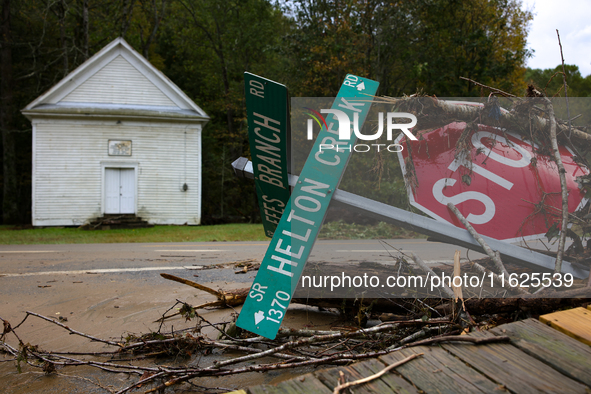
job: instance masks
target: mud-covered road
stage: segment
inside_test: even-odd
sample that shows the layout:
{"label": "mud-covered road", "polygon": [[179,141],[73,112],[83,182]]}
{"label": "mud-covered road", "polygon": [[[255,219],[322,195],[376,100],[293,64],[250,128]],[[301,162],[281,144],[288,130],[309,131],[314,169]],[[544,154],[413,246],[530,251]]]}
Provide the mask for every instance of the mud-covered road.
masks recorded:
{"label": "mud-covered road", "polygon": [[[202,269],[210,265],[250,259],[261,260],[269,242],[204,243],[117,244],[0,246],[0,317],[15,325],[22,320],[27,310],[51,317],[67,319],[67,324],[74,329],[102,338],[119,338],[127,333],[145,333],[158,328],[157,319],[179,299],[195,305],[215,300],[214,296],[160,277],[159,273],[165,272],[196,281],[207,286],[226,290],[249,287],[257,271],[240,274],[229,264],[226,268]],[[384,263],[393,262],[398,249],[415,252],[428,261],[451,261],[456,247],[427,241],[423,239],[375,241],[318,241],[309,261],[376,261]],[[13,393],[45,392],[49,393],[106,392],[85,379],[60,376],[45,377],[39,370],[25,368],[23,374],[17,374],[14,362],[0,362],[0,383],[2,392]],[[106,351],[104,344],[91,343],[88,339],[68,334],[62,329],[42,320],[30,317],[18,330],[23,341],[41,346],[44,350],[61,351]],[[318,311],[312,307],[293,305],[286,316],[284,325],[295,328],[312,327],[319,329],[328,328],[338,317]],[[284,373],[250,374],[202,382],[203,386],[233,388],[285,379],[291,375]],[[119,388],[131,383],[126,374],[107,374],[84,368],[68,368],[62,373],[79,376]],[[234,311],[230,309],[203,311],[203,316],[212,322],[231,321]],[[168,321],[168,326],[176,329],[189,326],[194,323],[178,318]],[[200,359],[200,365],[211,363],[219,354]],[[19,346],[14,337],[7,341],[14,346]],[[470,251],[470,257],[475,258],[479,255]],[[0,360],[10,358],[0,355]]]}

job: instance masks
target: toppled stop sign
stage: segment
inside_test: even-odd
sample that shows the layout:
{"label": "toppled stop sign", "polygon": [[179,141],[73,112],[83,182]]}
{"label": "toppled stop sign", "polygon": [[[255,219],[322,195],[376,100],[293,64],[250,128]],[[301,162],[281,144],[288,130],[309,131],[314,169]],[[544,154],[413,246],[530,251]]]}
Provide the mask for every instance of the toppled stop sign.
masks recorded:
{"label": "toppled stop sign", "polygon": [[[484,125],[479,125],[477,130],[470,131],[463,139],[460,151],[456,146],[466,127],[466,123],[456,122],[436,130],[424,133],[418,141],[408,141],[402,136],[396,141],[405,147],[398,155],[405,179],[411,205],[437,220],[448,222],[460,228],[464,227],[446,205],[451,202],[458,208],[479,234],[502,240],[533,239],[544,235],[554,223],[560,223],[561,213],[561,188],[556,164],[548,156],[540,155],[532,145],[517,135]],[[580,176],[588,174],[588,170],[574,162],[572,152],[563,146],[559,148],[565,169],[569,193],[568,202],[569,212],[574,212],[584,201],[584,196],[575,180]]]}

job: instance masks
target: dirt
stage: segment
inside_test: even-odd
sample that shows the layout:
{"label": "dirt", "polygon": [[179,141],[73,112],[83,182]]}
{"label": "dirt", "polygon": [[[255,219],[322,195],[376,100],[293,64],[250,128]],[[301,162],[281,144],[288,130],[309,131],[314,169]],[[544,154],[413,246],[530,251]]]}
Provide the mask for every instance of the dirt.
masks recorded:
{"label": "dirt", "polygon": [[[7,320],[14,326],[23,319],[25,309],[50,317],[68,319],[62,322],[76,330],[101,338],[119,340],[128,333],[146,333],[158,329],[159,324],[154,322],[179,299],[196,304],[216,300],[213,296],[177,283],[159,280],[155,286],[153,278],[128,280],[122,281],[107,275],[63,276],[54,278],[43,278],[38,285],[51,287],[34,287],[24,285],[25,278],[11,278],[12,301],[5,299],[1,306],[1,317]],[[137,377],[121,373],[110,373],[87,367],[69,367],[57,370],[57,374],[45,375],[40,369],[23,365],[22,373],[18,373],[15,362],[7,355],[0,355],[0,379],[2,392],[14,394],[43,392],[48,393],[100,393],[109,392],[99,386],[120,389],[133,383]],[[46,350],[66,352],[115,350],[106,345],[75,335],[71,335],[63,329],[31,315],[17,331],[24,342],[37,345]],[[194,384],[204,387],[218,387],[230,390],[267,383],[275,383],[310,371],[303,369],[291,371],[273,371],[265,373],[249,373],[219,378],[208,377],[194,380]],[[317,308],[293,304],[284,319],[284,326],[291,328],[303,328],[328,329],[339,316],[326,312],[319,312]],[[139,365],[168,364],[209,366],[216,360],[221,360],[238,355],[228,352],[214,351],[212,355],[205,356],[198,354],[189,359],[171,360],[158,359],[141,361]],[[230,321],[235,311],[231,309],[201,311],[202,316],[212,323]],[[177,317],[166,322],[165,330],[193,327],[195,321],[185,322],[183,318]],[[225,282],[214,282],[207,285],[216,288],[230,289],[232,285]],[[198,389],[185,385],[176,387],[174,393]],[[210,329],[203,330],[212,339],[218,335]],[[7,342],[18,348],[18,343],[12,335]],[[243,283],[233,283],[235,288],[244,287]],[[150,276],[159,276],[155,271]]]}

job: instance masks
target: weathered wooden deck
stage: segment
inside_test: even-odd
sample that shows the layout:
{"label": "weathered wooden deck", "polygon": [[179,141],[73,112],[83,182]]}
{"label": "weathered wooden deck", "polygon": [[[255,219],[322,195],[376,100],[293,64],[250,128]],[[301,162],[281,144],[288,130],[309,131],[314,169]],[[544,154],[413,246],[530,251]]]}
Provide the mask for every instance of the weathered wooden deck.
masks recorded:
{"label": "weathered wooden deck", "polygon": [[[504,392],[519,393],[591,393],[591,347],[582,342],[591,332],[591,323],[580,318],[591,318],[591,310],[578,309],[546,315],[541,318],[545,323],[532,319],[501,325],[489,331],[467,334],[477,337],[508,335],[512,342],[481,345],[454,343],[408,348],[371,360],[355,363],[349,366],[319,370],[272,386],[268,385],[252,387],[238,392],[253,394],[272,393],[332,393],[339,379],[339,371],[343,372],[347,381],[357,380],[375,374],[389,365],[418,352],[424,355],[414,359],[370,382],[352,387],[350,392],[358,394],[367,393],[500,393]],[[570,331],[573,326],[576,332]]]}

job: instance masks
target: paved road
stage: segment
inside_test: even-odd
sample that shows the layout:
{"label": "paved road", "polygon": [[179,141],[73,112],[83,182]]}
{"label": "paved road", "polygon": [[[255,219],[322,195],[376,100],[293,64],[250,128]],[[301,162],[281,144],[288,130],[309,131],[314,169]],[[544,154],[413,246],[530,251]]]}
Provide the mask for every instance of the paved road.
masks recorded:
{"label": "paved road", "polygon": [[[179,298],[198,304],[215,300],[213,296],[161,278],[159,273],[165,272],[197,281],[213,288],[231,289],[249,287],[257,272],[236,275],[230,265],[227,269],[199,269],[209,265],[249,259],[262,260],[269,242],[213,242],[207,243],[114,244],[38,245],[16,245],[0,246],[0,316],[11,321],[19,321],[27,309],[51,316],[58,314],[79,320],[80,324],[107,334],[115,327],[138,331],[137,322],[153,321]],[[368,240],[344,241],[318,241],[312,252],[310,262],[378,261],[384,263],[393,263],[398,250],[405,252],[413,251],[427,261],[439,262],[450,261],[457,247],[419,239],[391,240],[383,242]],[[470,251],[470,257],[475,258],[477,254]]]}
{"label": "paved road", "polygon": [[[268,246],[268,242],[213,242],[209,243],[118,244],[29,245],[0,245],[0,274],[10,277],[52,275],[59,274],[82,274],[88,272],[105,274],[126,273],[134,277],[143,272],[159,271],[163,269],[176,270],[248,259],[261,260]],[[436,262],[451,261],[457,247],[421,239],[376,241],[372,240],[338,241],[317,241],[309,261],[376,261],[385,263],[392,262],[399,251],[417,253],[423,260]],[[474,258],[481,255],[470,251],[470,257]]]}
{"label": "paved road", "polygon": [[[162,278],[158,273],[165,272],[193,280],[213,288],[233,289],[249,287],[257,272],[236,275],[230,265],[227,269],[199,269],[209,265],[249,259],[262,260],[269,242],[214,242],[207,243],[114,244],[38,245],[16,245],[0,246],[0,316],[13,322],[22,319],[25,311],[29,310],[52,316],[61,315],[77,322],[79,329],[87,328],[107,335],[115,330],[125,329],[136,332],[147,328],[136,324],[154,321],[179,298],[197,304],[216,300],[213,296]],[[397,250],[414,252],[427,261],[450,261],[456,248],[452,246],[419,239],[406,240],[372,241],[318,241],[312,253],[310,262],[330,261],[376,261],[393,264]],[[478,255],[470,251],[470,258]]]}
{"label": "paved road", "polygon": [[[193,280],[212,288],[227,290],[248,287],[257,272],[237,275],[231,265],[222,269],[199,269],[209,265],[249,259],[262,260],[269,242],[215,242],[205,243],[119,244],[0,246],[0,317],[15,325],[23,319],[27,310],[47,316],[68,318],[67,324],[74,329],[102,338],[118,338],[127,332],[142,333],[159,329],[155,321],[179,299],[194,305],[215,301],[215,297],[187,286],[161,278],[159,273],[166,272]],[[426,261],[443,262],[452,260],[456,247],[419,239],[406,240],[374,241],[319,241],[313,250],[310,261],[378,261],[384,263],[393,262],[398,249],[404,252],[413,251]],[[24,341],[55,351],[94,351],[105,350],[103,344],[91,343],[88,339],[67,334],[59,327],[35,318],[29,318],[19,329],[19,334]],[[0,380],[10,387],[22,387],[12,393],[37,392],[75,392],[81,381],[72,381],[73,389],[58,384],[54,387],[35,375],[17,374],[12,363],[0,363]],[[339,316],[311,307],[293,305],[287,313],[284,323],[287,327],[329,329]],[[272,382],[273,374],[265,375],[263,382],[260,374],[241,375],[239,382],[229,379],[210,382],[212,386],[238,387]],[[233,309],[200,310],[200,315],[212,322],[226,322],[232,320]],[[167,323],[166,328],[180,329],[195,324],[176,317]],[[9,338],[9,344],[19,346],[14,338]],[[482,256],[471,251],[469,257],[476,258]],[[215,338],[217,333],[204,330],[208,335]],[[207,363],[212,361],[204,357],[202,362]]]}

